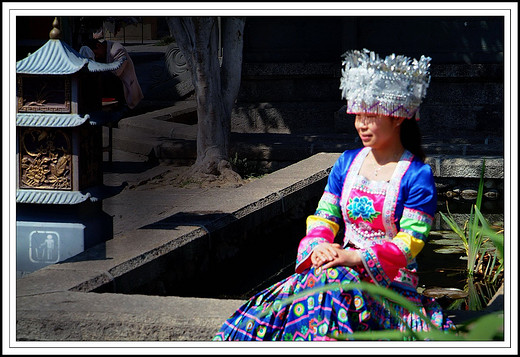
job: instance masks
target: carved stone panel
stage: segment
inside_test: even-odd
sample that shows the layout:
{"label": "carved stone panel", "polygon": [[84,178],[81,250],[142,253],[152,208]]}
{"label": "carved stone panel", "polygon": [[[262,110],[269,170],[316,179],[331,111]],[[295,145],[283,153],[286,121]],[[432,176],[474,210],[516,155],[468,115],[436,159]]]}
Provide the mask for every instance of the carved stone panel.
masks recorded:
{"label": "carved stone panel", "polygon": [[45,128],[19,127],[19,153],[20,161],[19,166],[20,170],[19,175],[19,188],[28,189],[72,190],[72,159],[71,130],[67,128]]}

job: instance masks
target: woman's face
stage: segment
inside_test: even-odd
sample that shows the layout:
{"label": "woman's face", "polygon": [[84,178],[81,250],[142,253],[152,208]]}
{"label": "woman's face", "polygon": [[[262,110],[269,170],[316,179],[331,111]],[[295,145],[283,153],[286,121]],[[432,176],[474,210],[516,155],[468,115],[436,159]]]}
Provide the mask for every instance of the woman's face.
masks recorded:
{"label": "woman's face", "polygon": [[364,145],[376,149],[380,149],[395,142],[395,140],[400,140],[399,133],[399,126],[403,119],[374,114],[362,113],[364,114],[357,114],[355,120],[355,127]]}

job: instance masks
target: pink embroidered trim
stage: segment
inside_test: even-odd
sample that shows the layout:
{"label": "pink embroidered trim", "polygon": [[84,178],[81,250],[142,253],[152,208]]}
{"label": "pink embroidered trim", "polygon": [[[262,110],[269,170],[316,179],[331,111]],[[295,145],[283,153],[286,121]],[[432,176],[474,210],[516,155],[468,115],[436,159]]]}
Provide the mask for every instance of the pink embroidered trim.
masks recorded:
{"label": "pink embroidered trim", "polygon": [[362,256],[363,262],[369,273],[376,283],[383,286],[387,286],[398,274],[400,269],[406,266],[407,262],[405,257],[399,248],[391,242],[385,242],[385,243],[372,246],[372,247],[362,251]]}
{"label": "pink embroidered trim", "polygon": [[378,285],[384,286],[388,286],[391,282],[387,275],[384,272],[374,252],[370,249],[361,250],[360,252],[363,264],[367,272],[374,282]]}
{"label": "pink embroidered trim", "polygon": [[[351,224],[348,218],[348,214],[346,211],[347,203],[346,201],[350,195],[354,182],[355,177],[357,176],[364,159],[371,150],[369,147],[366,147],[359,151],[359,152],[353,160],[345,176],[340,202],[341,209],[346,228]],[[345,234],[344,241],[344,245],[346,245],[350,238],[347,234]]]}
{"label": "pink embroidered trim", "polygon": [[384,224],[387,235],[391,240],[397,233],[397,228],[395,224],[395,211],[399,194],[402,179],[408,169],[413,158],[413,154],[406,150],[405,149],[396,167],[389,183],[384,205],[383,204]]}
{"label": "pink embroidered trim", "polygon": [[412,287],[416,289],[418,285],[419,279],[417,275],[417,274],[412,271],[402,268],[404,269],[400,269],[398,275],[394,278],[394,282],[395,282]]}
{"label": "pink embroidered trim", "polygon": [[[395,210],[397,203],[401,182],[413,159],[413,154],[405,150],[400,159],[389,183],[386,183],[386,194],[383,206],[382,218],[386,233],[387,238],[392,239],[397,233],[397,227],[395,223]],[[346,228],[346,232],[344,241],[345,246],[350,240],[359,240],[362,238],[356,234],[358,239],[352,239],[347,233],[353,231],[348,227],[352,225],[348,217],[346,210],[346,201],[349,196],[351,191],[355,185],[359,183],[359,171],[364,160],[372,148],[365,147],[355,157],[346,175],[340,202]],[[383,189],[383,185],[379,188]]]}
{"label": "pink embroidered trim", "polygon": [[310,257],[314,249],[318,244],[326,242],[333,243],[334,241],[334,234],[331,229],[326,226],[319,226],[310,230],[309,232],[300,242],[298,249],[296,268],[295,269],[296,273],[300,273],[304,271],[309,268],[311,264]]}

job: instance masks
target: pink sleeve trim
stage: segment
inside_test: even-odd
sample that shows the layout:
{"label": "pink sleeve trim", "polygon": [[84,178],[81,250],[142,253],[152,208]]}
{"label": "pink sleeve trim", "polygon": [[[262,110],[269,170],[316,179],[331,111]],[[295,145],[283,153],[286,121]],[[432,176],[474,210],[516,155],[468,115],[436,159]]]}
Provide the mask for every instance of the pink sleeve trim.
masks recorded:
{"label": "pink sleeve trim", "polygon": [[382,244],[377,244],[367,249],[360,252],[364,265],[372,278],[378,285],[387,286],[391,283],[398,274],[400,269],[407,265],[407,261],[405,256],[401,250],[392,242],[386,242]]}
{"label": "pink sleeve trim", "polygon": [[295,269],[296,273],[300,273],[304,271],[309,268],[312,264],[310,259],[312,252],[317,245],[321,243],[327,242],[332,243],[334,242],[334,234],[329,227],[322,226],[318,226],[309,231],[307,235],[301,240],[298,248],[298,252],[296,265]]}

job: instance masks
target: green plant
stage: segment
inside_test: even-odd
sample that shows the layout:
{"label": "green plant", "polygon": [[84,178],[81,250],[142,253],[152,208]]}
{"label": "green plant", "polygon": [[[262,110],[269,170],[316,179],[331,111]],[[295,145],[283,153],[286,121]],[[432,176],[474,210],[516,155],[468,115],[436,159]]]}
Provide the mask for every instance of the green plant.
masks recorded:
{"label": "green plant", "polygon": [[[471,206],[469,219],[466,221],[463,229],[460,228],[447,206],[448,216],[439,211],[441,216],[451,229],[455,233],[459,236],[463,244],[467,257],[467,273],[468,277],[465,288],[468,293],[468,309],[473,310],[481,310],[484,306],[482,301],[489,301],[499,288],[500,283],[499,279],[503,270],[503,231],[497,231],[492,229],[480,210],[482,202],[484,182],[485,160],[483,160],[477,197],[475,204]],[[451,304],[449,308],[460,308],[462,301],[458,300]],[[475,281],[478,275],[479,280]]]}
{"label": "green plant", "polygon": [[[503,271],[504,265],[504,230],[496,230],[492,229],[487,221],[478,208],[476,208],[475,213],[481,223],[482,227],[482,234],[490,240],[492,244],[495,248],[496,254],[493,255],[491,266],[489,262],[484,275],[487,277],[491,277],[491,282],[496,282]],[[491,269],[497,264],[498,259],[498,266],[495,270]]]}
{"label": "green plant", "polygon": [[461,229],[453,217],[447,204],[448,217],[441,212],[439,212],[442,218],[452,230],[455,233],[461,238],[467,257],[467,271],[469,276],[472,276],[477,268],[477,260],[482,248],[483,238],[480,230],[479,229],[479,220],[475,213],[475,208],[480,210],[483,193],[483,179],[485,167],[485,159],[482,166],[479,186],[475,205],[471,206],[470,216],[463,229]]}

